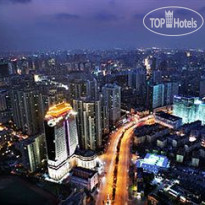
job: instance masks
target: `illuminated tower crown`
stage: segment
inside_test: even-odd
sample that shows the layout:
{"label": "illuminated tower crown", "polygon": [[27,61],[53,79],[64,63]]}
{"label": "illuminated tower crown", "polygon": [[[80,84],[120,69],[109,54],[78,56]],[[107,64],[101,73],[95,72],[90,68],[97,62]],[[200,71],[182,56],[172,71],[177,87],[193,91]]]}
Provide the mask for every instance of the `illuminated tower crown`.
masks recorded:
{"label": "illuminated tower crown", "polygon": [[165,14],[166,24],[166,28],[172,28],[173,24],[173,11],[169,11],[171,10],[167,11],[165,9]]}

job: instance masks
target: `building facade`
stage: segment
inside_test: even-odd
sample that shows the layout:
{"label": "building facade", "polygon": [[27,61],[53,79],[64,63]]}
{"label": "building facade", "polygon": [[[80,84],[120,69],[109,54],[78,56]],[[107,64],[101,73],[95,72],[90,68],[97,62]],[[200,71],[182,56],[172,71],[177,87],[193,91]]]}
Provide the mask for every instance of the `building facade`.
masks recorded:
{"label": "building facade", "polygon": [[82,149],[88,149],[95,150],[101,147],[102,143],[102,127],[101,108],[101,104],[100,100],[85,99],[85,100],[79,99],[81,100],[74,100],[73,103],[74,110],[77,112],[77,127],[80,145],[81,150]]}
{"label": "building facade", "polygon": [[198,120],[202,121],[202,124],[205,124],[205,104],[196,97],[185,97],[175,96],[174,99],[173,110],[173,114],[177,116],[182,118],[182,122],[185,123],[190,123]]}
{"label": "building facade", "polygon": [[76,126],[75,113],[70,105],[70,104],[64,102],[50,107],[45,117],[44,126],[45,130],[46,144],[47,149],[48,171],[49,177],[54,180],[57,181],[61,180],[68,172],[70,170],[70,166],[68,158],[73,155],[78,145],[77,129]]}
{"label": "building facade", "polygon": [[69,81],[68,84],[70,96],[69,95],[70,100],[82,98],[89,98],[96,99],[98,95],[98,90],[97,83],[96,79],[92,77],[92,76],[82,72],[77,72],[70,75],[68,81]]}
{"label": "building facade", "polygon": [[178,91],[179,85],[177,82],[169,82],[165,83],[157,84],[148,83],[147,90],[147,108],[152,109],[159,108],[157,107],[162,107],[167,105],[171,105],[173,104],[173,100],[175,95],[178,95]]}
{"label": "building facade", "polygon": [[27,171],[34,172],[43,165],[44,160],[46,159],[45,152],[45,138],[44,134],[38,134],[40,135],[33,136],[19,142],[18,143],[17,147],[18,147],[22,155],[23,166],[29,170]]}
{"label": "building facade", "polygon": [[110,125],[114,125],[120,118],[121,114],[121,87],[115,84],[107,84],[102,88],[103,100],[103,105],[106,106],[107,106],[109,114],[109,119]]}
{"label": "building facade", "polygon": [[43,130],[43,117],[42,115],[43,111],[41,110],[42,98],[42,97],[38,89],[32,88],[24,89],[20,89],[22,90],[16,89],[12,90],[11,95],[12,116],[15,125],[17,129],[20,129],[25,133],[29,135],[35,135],[39,133],[39,132]]}

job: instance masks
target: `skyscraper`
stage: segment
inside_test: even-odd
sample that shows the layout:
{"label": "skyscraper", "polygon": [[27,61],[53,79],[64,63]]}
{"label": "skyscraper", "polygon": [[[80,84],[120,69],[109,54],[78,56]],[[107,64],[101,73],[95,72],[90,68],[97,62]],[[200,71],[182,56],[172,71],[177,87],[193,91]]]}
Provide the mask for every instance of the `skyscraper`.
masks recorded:
{"label": "skyscraper", "polygon": [[102,113],[102,117],[101,115],[102,121],[102,133],[104,134],[108,134],[110,130],[109,127],[109,111],[107,106],[103,104],[103,97],[101,100],[102,107],[102,111],[101,109]]}
{"label": "skyscraper", "polygon": [[74,153],[78,144],[77,130],[76,127],[75,113],[72,108],[70,104],[64,102],[50,107],[45,117],[44,126],[45,130],[46,144],[47,149],[48,169],[49,177],[54,180],[58,181],[62,179],[66,175],[70,169],[68,158]]}
{"label": "skyscraper", "polygon": [[11,93],[11,100],[12,110],[13,120],[18,130],[19,129],[20,129],[25,133],[29,135],[35,135],[39,133],[43,128],[43,119],[41,107],[42,101],[41,95],[38,89],[34,88],[27,88],[23,89],[13,89]]}
{"label": "skyscraper", "polygon": [[146,70],[144,68],[140,68],[129,72],[128,75],[128,84],[131,88],[136,89],[137,92],[142,92],[143,89],[143,92],[146,86]]}
{"label": "skyscraper", "polygon": [[73,103],[74,110],[77,111],[77,125],[79,138],[80,146],[81,149],[88,149],[95,150],[101,147],[102,143],[102,129],[101,108],[101,104],[100,100],[84,99],[85,100],[81,99],[77,100],[74,100]]}
{"label": "skyscraper", "polygon": [[42,99],[42,110],[45,112],[43,113],[45,117],[45,115],[49,108],[50,107],[53,105],[60,103],[64,101],[66,101],[66,96],[67,96],[66,94],[68,93],[65,93],[64,89],[60,88],[57,88],[53,86],[43,86],[41,87]]}
{"label": "skyscraper", "polygon": [[6,77],[7,77],[12,74],[12,67],[10,63],[0,62],[0,78],[3,77],[1,78]]}
{"label": "skyscraper", "polygon": [[0,121],[1,123],[5,123],[9,121],[10,119],[11,121],[11,103],[9,93],[9,91],[4,89],[0,89]]}
{"label": "skyscraper", "polygon": [[0,111],[4,111],[7,110],[8,105],[7,101],[8,95],[8,91],[6,90],[0,90]]}
{"label": "skyscraper", "polygon": [[89,74],[88,74],[81,72],[75,72],[77,73],[72,73],[69,77],[68,81],[69,79],[68,88],[69,86],[70,99],[78,99],[83,97],[95,99],[98,97],[98,90],[97,83],[96,79]]}
{"label": "skyscraper", "polygon": [[164,84],[159,84],[155,85],[148,85],[147,90],[147,101],[146,99],[147,104],[147,108],[151,109],[155,109],[155,108],[164,106]]}
{"label": "skyscraper", "polygon": [[173,103],[174,96],[178,95],[179,89],[179,83],[175,82],[168,82],[163,85],[165,86],[164,93],[165,91],[164,96],[164,105],[172,105]]}
{"label": "skyscraper", "polygon": [[152,75],[152,79],[153,83],[160,84],[158,83],[162,83],[162,71],[158,70],[153,70]]}
{"label": "skyscraper", "polygon": [[119,119],[121,115],[121,87],[115,84],[107,84],[102,88],[103,100],[104,106],[107,106],[109,114],[109,119],[110,125],[114,125]]}
{"label": "skyscraper", "polygon": [[154,84],[149,84],[148,82],[147,93],[147,106],[149,109],[153,109],[164,106],[173,104],[173,99],[175,95],[178,95],[178,90],[179,86],[177,82],[166,82],[168,83]]}
{"label": "skyscraper", "polygon": [[174,97],[173,114],[175,115],[182,118],[183,123],[190,123],[198,120],[202,121],[202,124],[205,124],[205,114],[204,116],[205,110],[205,104],[196,97],[184,97],[176,96]]}
{"label": "skyscraper", "polygon": [[28,169],[28,170],[32,172],[36,171],[36,169],[40,168],[45,158],[45,136],[42,134],[38,134],[40,135],[33,136],[19,142],[18,145],[20,149],[22,155],[22,159],[24,167]]}

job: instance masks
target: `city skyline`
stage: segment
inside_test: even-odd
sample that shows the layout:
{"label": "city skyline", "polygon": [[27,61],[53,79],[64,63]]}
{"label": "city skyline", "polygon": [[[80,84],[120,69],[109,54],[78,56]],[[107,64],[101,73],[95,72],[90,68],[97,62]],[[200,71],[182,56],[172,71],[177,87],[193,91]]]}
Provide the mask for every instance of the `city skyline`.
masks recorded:
{"label": "city skyline", "polygon": [[205,204],[205,34],[205,4],[200,0],[165,1],[161,0],[12,0],[0,0],[0,189],[0,201],[2,205],[13,204],[40,205],[146,205]]}
{"label": "city skyline", "polygon": [[[39,189],[39,194],[43,194],[43,188],[49,199],[48,192],[52,193],[55,200],[50,204],[57,205],[65,201],[80,205],[122,205],[132,201],[130,205],[138,202],[151,204],[155,202],[164,203],[164,196],[168,202],[176,204],[178,201],[200,203],[204,201],[204,177],[203,173],[205,156],[205,120],[205,51],[201,50],[181,49],[152,49],[116,49],[100,51],[99,50],[83,52],[75,51],[70,52],[66,51],[44,52],[24,55],[20,54],[6,55],[0,61],[0,157],[1,161],[0,170],[0,184],[4,183],[5,175],[9,175],[9,180],[19,179],[19,174],[24,182]],[[16,185],[7,183],[0,194],[0,198],[7,204],[14,200],[21,204],[26,202],[23,194],[16,200],[16,194],[10,193],[11,187],[15,192],[22,189]],[[31,197],[36,191],[26,190],[32,195],[26,198],[30,205],[37,204],[44,205],[45,201],[40,202],[41,197],[36,197],[37,202]],[[197,179],[193,187],[199,192],[192,191],[193,172]]]}

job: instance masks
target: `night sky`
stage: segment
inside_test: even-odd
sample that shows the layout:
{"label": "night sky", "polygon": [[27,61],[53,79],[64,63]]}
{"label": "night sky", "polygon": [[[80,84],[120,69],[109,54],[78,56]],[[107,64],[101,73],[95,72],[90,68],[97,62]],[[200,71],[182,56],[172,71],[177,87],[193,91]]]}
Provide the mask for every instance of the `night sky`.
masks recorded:
{"label": "night sky", "polygon": [[175,1],[167,0],[0,0],[0,51],[29,51],[38,50],[61,49],[89,48],[96,49],[100,48],[105,49],[120,47],[126,48],[156,47],[198,48],[205,48],[205,25],[200,30],[193,34],[181,37],[168,37],[160,36],[150,32],[144,28],[142,21],[145,14],[150,11],[159,7],[166,6],[184,6],[195,10],[199,12],[205,17],[205,0],[179,0]]}

